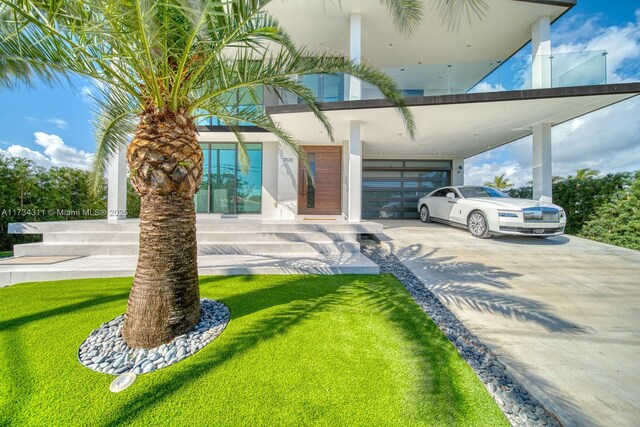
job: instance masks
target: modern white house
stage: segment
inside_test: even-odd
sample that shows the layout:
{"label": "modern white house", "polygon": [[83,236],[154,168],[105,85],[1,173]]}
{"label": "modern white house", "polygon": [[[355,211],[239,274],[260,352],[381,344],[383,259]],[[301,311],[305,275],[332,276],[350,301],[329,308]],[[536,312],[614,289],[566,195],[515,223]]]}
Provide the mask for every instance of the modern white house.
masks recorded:
{"label": "modern white house", "polygon": [[[205,159],[203,184],[195,198],[197,213],[200,255],[308,254],[305,259],[288,262],[281,272],[378,272],[377,266],[360,255],[357,234],[381,232],[382,226],[366,220],[417,218],[417,200],[437,187],[464,184],[464,159],[533,134],[534,197],[552,197],[552,127],[585,114],[640,94],[640,83],[607,84],[606,51],[553,54],[550,25],[575,5],[575,0],[485,0],[489,7],[485,16],[450,32],[427,4],[423,22],[409,38],[402,35],[396,29],[383,2],[372,0],[276,0],[268,7],[297,43],[313,50],[334,52],[385,70],[397,81],[417,122],[415,140],[410,139],[396,110],[374,88],[346,75],[306,75],[299,78],[313,90],[334,127],[333,143],[309,109],[289,94],[263,88],[262,103],[268,114],[295,138],[307,154],[314,180],[310,180],[294,153],[270,133],[252,126],[241,126],[250,157],[250,171],[245,174],[239,169],[236,136],[216,118],[200,124],[198,131]],[[15,246],[15,256],[77,255],[106,257],[85,270],[86,278],[98,271],[102,276],[132,274],[137,252],[137,222],[126,219],[127,168],[124,150],[114,157],[108,172],[108,220],[59,223],[33,223],[11,224],[9,232],[45,234],[43,243]],[[258,269],[237,269],[238,259],[198,259],[202,274],[221,274],[221,264],[236,274],[267,271]],[[527,71],[516,76],[503,64],[530,42],[531,50]],[[322,254],[323,269],[308,268],[312,254]],[[71,261],[59,265],[76,274],[79,268]],[[43,280],[47,270],[42,268],[40,276],[28,276],[32,280]],[[18,274],[4,280],[14,283],[25,278]]]}
{"label": "modern white house", "polygon": [[[362,219],[389,218],[417,218],[416,203],[421,196],[439,186],[464,184],[464,159],[532,134],[534,197],[551,196],[552,167],[551,127],[639,94],[640,84],[606,84],[606,52],[552,53],[550,25],[577,3],[571,0],[486,0],[489,7],[485,17],[461,26],[459,32],[450,32],[428,8],[421,26],[407,39],[395,29],[383,2],[367,0],[316,1],[310,0],[281,0],[268,7],[298,44],[322,51],[329,50],[381,68],[396,78],[417,121],[416,140],[411,142],[395,109],[375,90],[346,75],[315,75],[299,77],[314,91],[333,124],[336,139],[333,144],[311,112],[288,94],[276,94],[266,88],[261,99],[268,113],[298,140],[309,158],[316,186],[301,171],[296,156],[271,134],[249,126],[243,128],[250,154],[251,171],[244,175],[238,170],[235,137],[220,121],[210,120],[198,128],[205,156],[205,181],[194,202],[202,215],[238,214],[290,220],[306,216],[330,215],[356,222]],[[501,81],[513,80],[499,66],[531,41],[531,72],[523,78],[525,89],[495,91],[496,85],[491,85],[492,92],[481,92],[490,85],[477,83],[494,80],[502,72]],[[126,165],[124,154],[115,159],[109,175],[109,209],[114,219],[125,210]]]}

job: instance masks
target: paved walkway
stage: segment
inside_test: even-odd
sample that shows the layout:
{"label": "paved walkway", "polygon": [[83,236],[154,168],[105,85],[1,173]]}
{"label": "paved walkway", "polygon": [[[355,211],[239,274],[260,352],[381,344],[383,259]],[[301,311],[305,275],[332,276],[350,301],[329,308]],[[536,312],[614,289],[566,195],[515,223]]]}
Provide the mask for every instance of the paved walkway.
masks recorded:
{"label": "paved walkway", "polygon": [[496,352],[518,380],[566,425],[637,426],[640,421],[640,253],[569,236],[548,239],[514,238],[475,239],[464,230],[436,224],[423,224],[416,220],[408,221],[380,221],[393,251],[440,299],[474,333]]}

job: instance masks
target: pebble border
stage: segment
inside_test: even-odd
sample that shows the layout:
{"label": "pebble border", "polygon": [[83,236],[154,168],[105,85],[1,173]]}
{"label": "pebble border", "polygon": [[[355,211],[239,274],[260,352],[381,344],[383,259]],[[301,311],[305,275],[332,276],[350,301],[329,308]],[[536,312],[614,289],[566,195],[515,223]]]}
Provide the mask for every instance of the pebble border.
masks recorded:
{"label": "pebble border", "polygon": [[500,362],[496,356],[449,311],[431,291],[427,289],[415,275],[390,252],[389,248],[371,240],[361,240],[361,252],[379,266],[381,273],[391,273],[401,282],[418,304],[435,323],[453,344],[461,356],[466,360],[505,415],[512,426],[550,426],[557,427],[562,425],[554,415],[543,407],[541,403],[527,392],[507,371],[505,365]]}
{"label": "pebble border", "polygon": [[176,363],[194,354],[216,338],[223,332],[230,318],[229,308],[224,304],[204,297],[201,301],[201,320],[191,332],[177,337],[170,342],[151,349],[132,349],[125,344],[121,334],[125,315],[121,315],[92,331],[89,337],[83,342],[78,351],[78,360],[88,368],[98,372],[116,375],[132,372],[139,375],[153,372]]}

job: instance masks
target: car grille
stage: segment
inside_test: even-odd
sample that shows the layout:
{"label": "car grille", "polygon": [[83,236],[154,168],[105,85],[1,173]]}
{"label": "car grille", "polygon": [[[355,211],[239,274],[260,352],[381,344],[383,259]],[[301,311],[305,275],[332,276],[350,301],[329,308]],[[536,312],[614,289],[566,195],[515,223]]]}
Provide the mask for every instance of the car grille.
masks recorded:
{"label": "car grille", "polygon": [[558,209],[545,207],[534,207],[532,208],[527,208],[523,209],[523,216],[525,222],[560,222],[560,213]]}
{"label": "car grille", "polygon": [[500,231],[511,232],[516,232],[524,234],[529,234],[533,235],[542,234],[551,234],[555,233],[564,232],[564,227],[552,228],[526,228],[520,227],[500,226]]}

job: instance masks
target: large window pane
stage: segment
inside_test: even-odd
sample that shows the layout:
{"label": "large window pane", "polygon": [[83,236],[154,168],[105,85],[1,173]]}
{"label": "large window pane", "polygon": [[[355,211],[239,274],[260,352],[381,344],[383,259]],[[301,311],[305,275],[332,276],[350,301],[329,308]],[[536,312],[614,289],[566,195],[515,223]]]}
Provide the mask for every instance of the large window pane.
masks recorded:
{"label": "large window pane", "polygon": [[246,144],[246,147],[249,160],[249,172],[245,174],[239,167],[238,171],[237,192],[237,213],[261,213],[262,177],[262,146],[259,144]]}
{"label": "large window pane", "polygon": [[235,213],[235,196],[236,156],[235,144],[211,144],[211,179],[210,212],[217,213]]}

